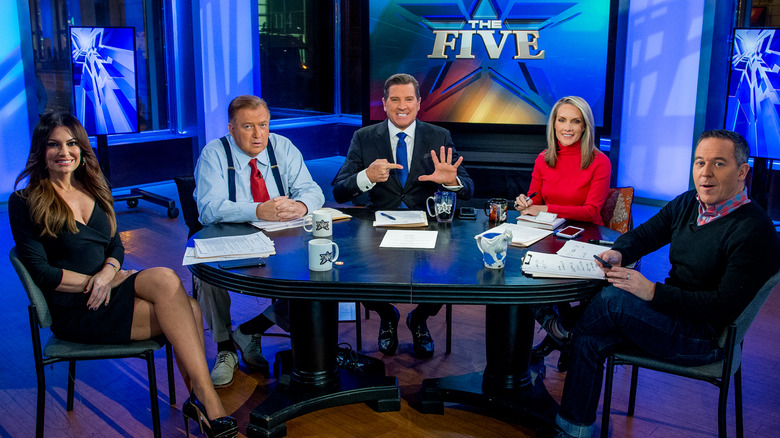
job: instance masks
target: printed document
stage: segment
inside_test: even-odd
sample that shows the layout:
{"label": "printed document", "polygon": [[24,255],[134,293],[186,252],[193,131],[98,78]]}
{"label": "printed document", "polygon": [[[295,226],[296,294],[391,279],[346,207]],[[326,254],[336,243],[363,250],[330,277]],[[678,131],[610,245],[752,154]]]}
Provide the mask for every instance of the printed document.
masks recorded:
{"label": "printed document", "polygon": [[435,248],[438,231],[416,230],[388,230],[379,246],[385,248],[403,248],[426,249],[431,249]]}

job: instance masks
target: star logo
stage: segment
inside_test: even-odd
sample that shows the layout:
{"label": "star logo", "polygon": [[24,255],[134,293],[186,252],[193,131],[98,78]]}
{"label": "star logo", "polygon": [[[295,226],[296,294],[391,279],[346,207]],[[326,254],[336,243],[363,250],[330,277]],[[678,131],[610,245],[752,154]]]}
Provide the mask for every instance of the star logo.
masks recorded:
{"label": "star logo", "polygon": [[325,220],[320,220],[322,221],[316,221],[316,230],[329,230],[330,228],[329,229],[330,226],[329,221]]}
{"label": "star logo", "polygon": [[323,265],[327,263],[332,262],[332,259],[333,253],[329,251],[324,253],[320,254],[320,265]]}

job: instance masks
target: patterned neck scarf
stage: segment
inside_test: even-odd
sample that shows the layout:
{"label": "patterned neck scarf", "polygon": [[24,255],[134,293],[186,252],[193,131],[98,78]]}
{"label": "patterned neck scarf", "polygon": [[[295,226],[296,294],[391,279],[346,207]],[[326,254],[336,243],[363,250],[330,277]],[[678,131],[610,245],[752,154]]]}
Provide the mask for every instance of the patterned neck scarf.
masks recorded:
{"label": "patterned neck scarf", "polygon": [[700,226],[709,223],[727,215],[741,206],[751,202],[747,195],[747,190],[746,187],[743,191],[731,198],[714,205],[706,206],[700,201],[697,194],[697,199],[699,203],[697,223]]}

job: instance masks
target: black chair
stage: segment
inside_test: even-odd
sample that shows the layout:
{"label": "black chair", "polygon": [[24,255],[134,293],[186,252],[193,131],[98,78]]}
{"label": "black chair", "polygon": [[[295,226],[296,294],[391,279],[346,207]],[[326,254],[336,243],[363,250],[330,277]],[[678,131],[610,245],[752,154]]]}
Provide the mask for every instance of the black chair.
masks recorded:
{"label": "black chair", "polygon": [[780,271],[765,283],[756,296],[736,320],[725,329],[719,340],[719,345],[724,351],[724,359],[706,365],[692,366],[679,365],[649,356],[642,351],[618,351],[607,359],[602,420],[601,437],[608,437],[608,432],[614,369],[615,365],[633,365],[632,372],[627,416],[633,416],[635,405],[638,374],[639,367],[709,382],[719,388],[718,419],[718,435],[722,438],[727,437],[726,412],[730,379],[734,375],[734,388],[737,437],[743,437],[743,429],[741,371],[741,356],[744,338],[750,326],[772,291],[780,280]]}
{"label": "black chair", "polygon": [[[199,221],[199,213],[196,201],[193,195],[196,187],[196,182],[194,176],[178,176],[174,178],[180,201],[180,205],[185,223],[189,229],[188,238],[189,238],[204,227]],[[356,316],[355,320],[341,321],[344,322],[356,322],[356,350],[362,350],[361,321],[358,316],[360,308],[356,302]],[[265,336],[274,336],[289,337],[289,334],[279,333],[266,333]],[[193,280],[192,294],[194,298],[197,298],[197,291]]]}
{"label": "black chair", "polygon": [[76,361],[85,360],[127,358],[135,357],[144,359],[147,363],[148,376],[154,437],[160,437],[161,433],[156,376],[154,361],[154,352],[164,346],[166,350],[170,405],[175,405],[175,384],[173,372],[173,356],[171,346],[163,336],[141,341],[135,341],[124,344],[83,344],[61,340],[52,334],[42,349],[40,330],[51,326],[52,320],[43,292],[39,289],[18,257],[14,246],[9,253],[10,260],[18,275],[30,301],[28,309],[32,340],[37,383],[36,437],[43,437],[45,412],[45,365],[67,361],[69,365],[66,409],[70,412],[73,408]]}

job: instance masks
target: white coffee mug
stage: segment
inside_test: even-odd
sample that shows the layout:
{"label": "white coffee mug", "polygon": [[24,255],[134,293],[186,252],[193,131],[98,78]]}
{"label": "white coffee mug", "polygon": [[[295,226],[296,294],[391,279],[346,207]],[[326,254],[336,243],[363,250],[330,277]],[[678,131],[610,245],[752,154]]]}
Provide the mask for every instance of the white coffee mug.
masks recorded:
{"label": "white coffee mug", "polygon": [[309,269],[313,271],[327,271],[332,269],[333,263],[338,259],[339,253],[338,245],[333,241],[326,239],[313,239],[308,242],[309,254]]}
{"label": "white coffee mug", "polygon": [[319,209],[304,217],[304,223],[303,227],[305,231],[312,232],[314,237],[332,237],[332,215],[330,211],[322,209]]}

